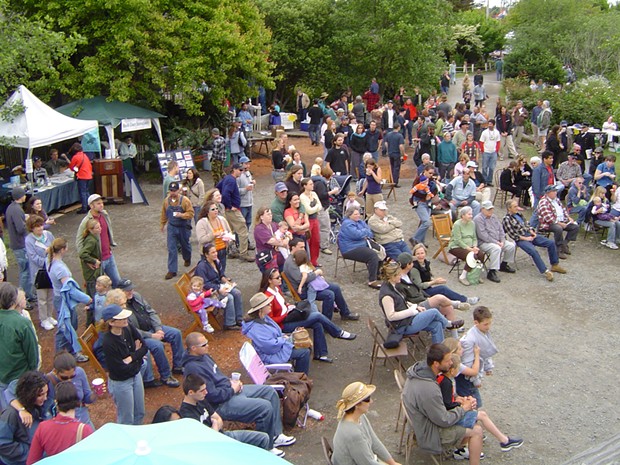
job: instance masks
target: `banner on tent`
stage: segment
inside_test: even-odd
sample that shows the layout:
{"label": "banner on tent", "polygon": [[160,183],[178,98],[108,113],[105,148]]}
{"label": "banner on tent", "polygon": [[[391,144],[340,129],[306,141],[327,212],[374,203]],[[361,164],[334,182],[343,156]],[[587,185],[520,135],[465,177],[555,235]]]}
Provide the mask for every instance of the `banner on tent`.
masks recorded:
{"label": "banner on tent", "polygon": [[152,123],[150,118],[129,118],[121,120],[121,132],[129,132],[148,129],[152,128]]}

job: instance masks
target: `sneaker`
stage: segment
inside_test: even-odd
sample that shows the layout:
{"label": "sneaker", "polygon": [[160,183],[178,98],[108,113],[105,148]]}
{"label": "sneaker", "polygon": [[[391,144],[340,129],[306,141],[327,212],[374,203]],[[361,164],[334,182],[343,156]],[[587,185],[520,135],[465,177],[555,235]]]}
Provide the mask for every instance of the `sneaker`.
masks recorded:
{"label": "sneaker", "polygon": [[607,246],[607,240],[601,240],[600,243],[601,245],[606,246]]}
{"label": "sneaker", "polygon": [[321,250],[321,252],[327,255],[332,255],[333,253],[330,249],[326,248],[325,248]]}
{"label": "sneaker", "polygon": [[451,324],[446,329],[452,330],[453,329],[457,329],[463,326],[464,324],[464,320],[462,319],[458,319],[450,322]]}
{"label": "sneaker", "polygon": [[169,387],[174,388],[176,388],[180,386],[180,382],[172,376],[168,376],[170,377],[160,379],[163,385],[164,384]]}
{"label": "sneaker", "polygon": [[[468,460],[469,458],[469,452],[468,448],[461,448],[453,451],[453,458],[456,460]],[[485,458],[485,456],[483,452],[480,453],[480,458],[481,460]]]}
{"label": "sneaker", "polygon": [[75,358],[78,363],[84,363],[88,361],[89,359],[89,357],[80,352],[75,355]]}
{"label": "sneaker", "polygon": [[56,326],[58,325],[58,321],[52,317],[48,317],[48,321],[53,325]]}
{"label": "sneaker", "polygon": [[53,330],[54,329],[54,325],[48,319],[41,321],[41,327],[47,331]]}
{"label": "sneaker", "polygon": [[619,247],[613,242],[607,242],[606,247],[607,247],[613,250],[617,250]]}
{"label": "sneaker", "polygon": [[282,458],[285,456],[285,452],[279,449],[274,447],[269,451],[273,454],[281,458]]}
{"label": "sneaker", "polygon": [[145,389],[161,387],[163,385],[161,381],[153,379],[154,380],[142,382]]}
{"label": "sneaker", "polygon": [[356,334],[347,332],[347,331],[342,330],[338,338],[343,339],[350,340],[354,340],[357,336]]}
{"label": "sneaker", "polygon": [[501,451],[505,452],[509,451],[514,448],[518,448],[524,443],[523,439],[515,437],[515,438],[508,437],[508,441],[504,443],[500,443]]}
{"label": "sneaker", "polygon": [[559,265],[559,263],[551,266],[551,271],[562,274],[566,274],[567,272],[564,268]]}
{"label": "sneaker", "polygon": [[296,441],[296,438],[292,436],[287,436],[282,433],[274,439],[274,447],[280,447],[289,446],[293,445]]}
{"label": "sneaker", "polygon": [[329,355],[321,355],[323,356],[315,357],[314,356],[314,360],[326,363],[333,363],[333,358],[328,356]]}
{"label": "sneaker", "polygon": [[459,278],[459,282],[463,285],[466,286],[470,286],[470,282],[465,278]]}
{"label": "sneaker", "polygon": [[467,299],[467,303],[469,303],[471,305],[476,305],[480,300],[480,298],[478,297],[471,297]]}
{"label": "sneaker", "polygon": [[215,331],[213,327],[208,323],[203,326],[203,330],[208,333],[213,333]]}
{"label": "sneaker", "polygon": [[471,307],[470,303],[466,302],[460,302],[457,308],[459,310],[466,311],[470,309]]}
{"label": "sneaker", "polygon": [[341,313],[341,320],[346,321],[355,321],[359,320],[360,316],[358,313],[350,313],[346,315],[342,315]]}
{"label": "sneaker", "polygon": [[554,280],[554,276],[552,272],[549,270],[547,270],[543,273],[545,277],[549,282],[552,282]]}

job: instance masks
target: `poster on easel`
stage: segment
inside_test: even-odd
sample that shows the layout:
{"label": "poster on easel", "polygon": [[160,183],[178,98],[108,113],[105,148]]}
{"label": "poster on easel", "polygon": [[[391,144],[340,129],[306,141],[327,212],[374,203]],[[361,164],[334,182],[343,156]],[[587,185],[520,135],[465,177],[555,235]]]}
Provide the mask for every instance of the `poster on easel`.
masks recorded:
{"label": "poster on easel", "polygon": [[187,171],[191,168],[195,168],[194,161],[192,157],[192,153],[190,149],[178,149],[159,153],[157,153],[157,157],[162,175],[162,179],[166,177],[168,173],[168,163],[173,160],[175,160],[179,167],[179,172],[176,178],[180,181],[183,181],[186,177]]}

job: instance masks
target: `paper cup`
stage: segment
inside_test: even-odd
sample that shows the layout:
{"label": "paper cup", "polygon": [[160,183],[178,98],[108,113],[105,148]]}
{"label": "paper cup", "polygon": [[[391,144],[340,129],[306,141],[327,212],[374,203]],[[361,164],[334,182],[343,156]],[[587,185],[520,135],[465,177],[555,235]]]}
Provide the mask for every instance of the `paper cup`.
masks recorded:
{"label": "paper cup", "polygon": [[105,382],[103,378],[95,378],[91,382],[93,390],[98,396],[100,396],[104,394],[106,390]]}
{"label": "paper cup", "polygon": [[236,381],[240,380],[241,374],[238,372],[232,372],[231,375],[231,379]]}

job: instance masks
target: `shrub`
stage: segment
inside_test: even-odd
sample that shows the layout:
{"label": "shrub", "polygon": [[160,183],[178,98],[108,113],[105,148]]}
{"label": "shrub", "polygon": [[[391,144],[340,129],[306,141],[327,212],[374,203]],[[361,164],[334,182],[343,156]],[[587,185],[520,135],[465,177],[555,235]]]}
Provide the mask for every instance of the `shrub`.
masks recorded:
{"label": "shrub", "polygon": [[536,45],[525,44],[512,50],[510,54],[506,55],[504,65],[506,77],[512,78],[519,77],[537,80],[542,79],[544,83],[557,84],[564,81],[564,72],[560,60],[547,50]]}

